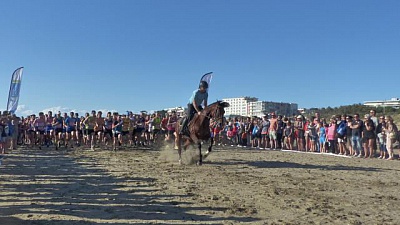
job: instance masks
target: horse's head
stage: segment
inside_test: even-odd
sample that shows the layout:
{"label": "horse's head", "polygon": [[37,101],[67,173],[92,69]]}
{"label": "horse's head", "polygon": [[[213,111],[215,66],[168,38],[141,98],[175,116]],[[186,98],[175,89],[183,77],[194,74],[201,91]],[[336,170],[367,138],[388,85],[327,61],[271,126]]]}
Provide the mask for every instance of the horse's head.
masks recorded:
{"label": "horse's head", "polygon": [[220,123],[223,123],[223,119],[225,112],[225,108],[230,106],[229,103],[221,101],[218,101],[212,104],[207,107],[208,109],[208,113],[209,117],[214,119],[216,121]]}

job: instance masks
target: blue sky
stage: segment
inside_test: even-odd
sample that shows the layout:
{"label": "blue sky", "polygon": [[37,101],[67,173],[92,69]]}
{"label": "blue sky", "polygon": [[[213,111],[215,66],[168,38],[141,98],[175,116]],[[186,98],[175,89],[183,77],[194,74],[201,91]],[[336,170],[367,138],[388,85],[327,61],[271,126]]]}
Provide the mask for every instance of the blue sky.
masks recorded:
{"label": "blue sky", "polygon": [[381,100],[399,96],[400,70],[400,1],[220,1],[177,1],[173,0],[119,1],[77,1],[30,1],[29,0],[0,1],[0,110],[6,107],[10,78],[13,71],[20,66],[25,67],[20,100],[20,114],[40,111],[45,109],[84,110],[96,109],[124,111],[150,110],[185,105],[203,73],[213,71],[214,75],[209,97],[209,102],[226,97],[255,96],[262,100],[299,103],[299,107],[321,107],[346,105],[371,100]]}

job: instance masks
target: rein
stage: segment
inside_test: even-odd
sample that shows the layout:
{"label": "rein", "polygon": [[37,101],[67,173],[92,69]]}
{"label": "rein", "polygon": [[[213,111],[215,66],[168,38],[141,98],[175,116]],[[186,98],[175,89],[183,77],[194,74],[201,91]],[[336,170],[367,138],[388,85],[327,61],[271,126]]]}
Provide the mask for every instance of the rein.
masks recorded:
{"label": "rein", "polygon": [[[213,119],[213,117],[209,116],[203,112],[205,111],[203,110],[200,115],[197,116],[204,116],[204,117],[209,119]],[[216,119],[216,122],[221,122],[222,124],[223,120],[223,114],[220,119],[219,117],[217,121]],[[218,108],[217,108],[214,113],[216,116],[218,109]]]}

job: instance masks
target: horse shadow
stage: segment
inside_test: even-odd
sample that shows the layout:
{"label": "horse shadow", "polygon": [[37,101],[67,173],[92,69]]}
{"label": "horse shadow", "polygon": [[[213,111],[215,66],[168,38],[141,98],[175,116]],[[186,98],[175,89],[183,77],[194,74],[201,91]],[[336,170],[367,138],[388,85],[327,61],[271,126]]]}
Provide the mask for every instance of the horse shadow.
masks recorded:
{"label": "horse shadow", "polygon": [[208,162],[206,163],[223,166],[232,165],[239,165],[252,167],[262,169],[278,169],[282,168],[303,169],[316,170],[339,171],[359,171],[376,172],[380,172],[387,171],[388,169],[372,167],[359,167],[355,166],[333,165],[325,165],[307,164],[303,164],[294,162],[280,161],[253,161],[235,160],[230,161],[216,162]]}
{"label": "horse shadow", "polygon": [[[140,224],[159,223],[180,224],[195,223],[220,224],[228,221],[235,223],[257,221],[257,218],[229,216],[225,217],[211,216],[213,211],[224,212],[227,208],[193,206],[189,201],[184,201],[185,198],[192,198],[188,195],[172,195],[164,193],[156,184],[157,180],[153,178],[143,177],[120,178],[110,175],[106,170],[101,168],[93,159],[79,159],[71,156],[67,157],[57,152],[42,152],[26,151],[21,155],[12,154],[8,155],[0,168],[0,202],[0,224],[118,224],[136,223]],[[199,210],[203,213],[193,213]],[[179,202],[175,199],[184,199]]]}

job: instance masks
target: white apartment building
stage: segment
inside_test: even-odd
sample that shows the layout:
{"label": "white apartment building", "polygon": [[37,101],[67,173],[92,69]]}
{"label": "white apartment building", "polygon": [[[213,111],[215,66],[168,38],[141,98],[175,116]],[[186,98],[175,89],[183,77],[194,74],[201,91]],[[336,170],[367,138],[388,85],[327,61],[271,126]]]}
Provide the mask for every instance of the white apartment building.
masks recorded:
{"label": "white apartment building", "polygon": [[228,102],[231,106],[225,109],[225,116],[248,116],[253,117],[251,116],[261,117],[269,113],[274,112],[281,115],[285,115],[290,116],[297,113],[298,105],[294,103],[271,102],[265,101],[259,101],[258,98],[252,97],[241,97],[237,98],[227,98],[222,101]]}
{"label": "white apartment building", "polygon": [[258,101],[256,102],[250,102],[249,105],[249,112],[248,116],[252,116],[261,117],[268,114],[273,112],[279,115],[283,115],[290,116],[298,113],[298,105],[294,103],[273,102],[267,101]]}
{"label": "white apartment building", "polygon": [[386,100],[372,101],[368,101],[364,102],[365,107],[366,106],[379,107],[387,107],[400,108],[400,99],[398,98],[391,98],[390,100]]}
{"label": "white apartment building", "polygon": [[221,100],[230,104],[230,106],[226,108],[225,109],[225,115],[228,116],[237,116],[235,115],[242,116],[248,116],[250,113],[249,102],[254,102],[258,101],[258,99],[254,97],[240,97],[236,98],[226,98]]}

